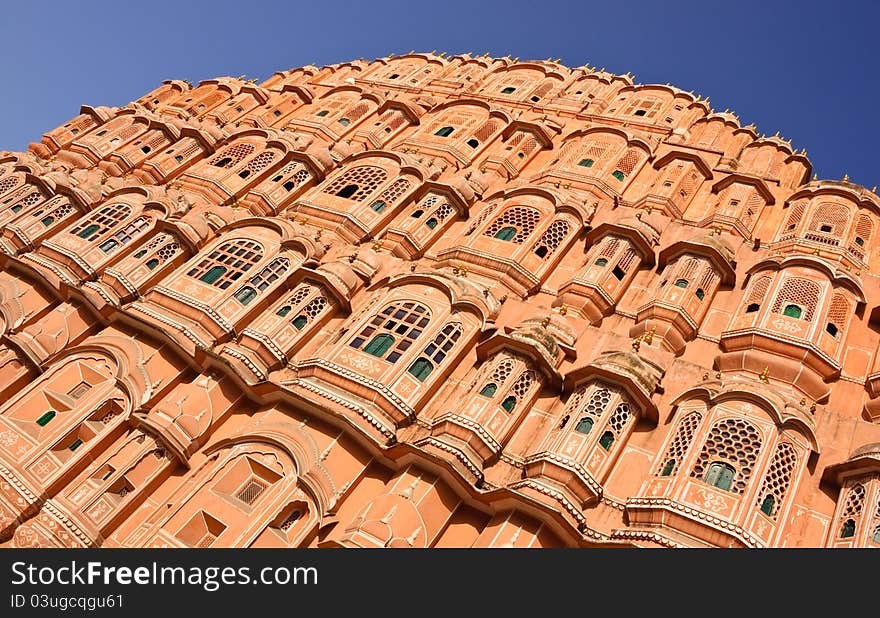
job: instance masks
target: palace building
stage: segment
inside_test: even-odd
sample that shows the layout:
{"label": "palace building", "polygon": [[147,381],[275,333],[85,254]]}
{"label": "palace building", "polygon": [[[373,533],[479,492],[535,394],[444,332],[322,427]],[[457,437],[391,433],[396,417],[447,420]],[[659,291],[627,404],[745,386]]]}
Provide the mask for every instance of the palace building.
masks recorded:
{"label": "palace building", "polygon": [[90,107],[21,152],[3,152],[0,163],[0,547],[880,547],[880,196],[858,184],[816,178],[806,155],[778,136],[768,137],[690,92],[592,68],[487,56],[414,54],[280,72],[263,81],[219,77],[196,85],[173,79],[123,107]]}

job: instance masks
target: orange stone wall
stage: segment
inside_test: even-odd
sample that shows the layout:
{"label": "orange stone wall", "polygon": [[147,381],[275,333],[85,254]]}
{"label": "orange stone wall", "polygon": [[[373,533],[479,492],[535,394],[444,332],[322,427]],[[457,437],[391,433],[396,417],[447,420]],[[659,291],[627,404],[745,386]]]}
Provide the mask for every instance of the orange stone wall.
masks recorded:
{"label": "orange stone wall", "polygon": [[816,179],[805,153],[674,86],[634,84],[630,76],[542,60],[414,54],[280,72],[265,80],[170,81],[122,108],[90,107],[22,152],[3,152],[0,166],[0,546],[215,547],[763,547],[880,545],[880,287],[880,197],[851,182]]}

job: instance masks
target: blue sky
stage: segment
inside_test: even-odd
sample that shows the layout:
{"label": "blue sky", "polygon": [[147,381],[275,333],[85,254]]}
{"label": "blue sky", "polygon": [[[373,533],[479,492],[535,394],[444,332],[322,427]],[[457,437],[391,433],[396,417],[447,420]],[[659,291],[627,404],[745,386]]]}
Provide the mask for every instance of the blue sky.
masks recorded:
{"label": "blue sky", "polygon": [[655,2],[523,0],[294,1],[264,0],[214,1],[46,0],[4,3],[0,32],[4,58],[0,89],[0,149],[22,149],[46,131],[76,115],[81,104],[122,106],[171,77],[198,81],[224,75],[266,78],[275,71],[311,63],[319,65],[409,51],[486,52],[525,59],[559,57],[570,67],[588,63],[619,73],[632,72],[640,83],[670,83],[709,97],[714,108],[736,110],[743,124],[755,123],[761,133],[785,135],[797,149],[805,148],[819,176],[838,180],[844,173],[869,188],[880,183],[876,146],[880,143],[880,123],[877,112],[880,95],[880,2],[740,0],[733,2],[674,0]]}

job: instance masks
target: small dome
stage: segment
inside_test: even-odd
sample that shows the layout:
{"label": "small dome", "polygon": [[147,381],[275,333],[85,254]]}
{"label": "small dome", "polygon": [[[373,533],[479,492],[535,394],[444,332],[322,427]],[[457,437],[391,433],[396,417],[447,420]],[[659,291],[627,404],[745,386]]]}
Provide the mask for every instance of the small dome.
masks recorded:
{"label": "small dome", "polygon": [[847,460],[851,461],[860,457],[868,456],[880,458],[880,443],[870,443],[855,449]]}

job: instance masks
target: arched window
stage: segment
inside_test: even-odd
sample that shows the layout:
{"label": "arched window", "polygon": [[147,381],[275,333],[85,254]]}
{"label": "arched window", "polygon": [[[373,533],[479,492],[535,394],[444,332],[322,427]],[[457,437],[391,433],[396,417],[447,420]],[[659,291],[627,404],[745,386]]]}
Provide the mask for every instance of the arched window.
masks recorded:
{"label": "arched window", "polygon": [[593,159],[587,158],[586,158],[579,160],[578,165],[582,167],[588,168],[593,167],[594,163]]}
{"label": "arched window", "polygon": [[506,95],[509,94],[513,94],[516,90],[516,88],[511,86],[506,86],[508,87],[504,87],[501,91],[501,93]]}
{"label": "arched window", "polygon": [[535,247],[534,251],[538,256],[543,258],[553,254],[567,236],[570,230],[570,226],[567,221],[560,219],[556,219],[542,235]]}
{"label": "arched window", "polygon": [[388,334],[379,334],[372,339],[363,349],[365,352],[378,357],[383,357],[388,350],[394,343],[394,337]]}
{"label": "arched window", "polygon": [[746,301],[746,306],[745,313],[757,312],[760,308],[761,304],[766,297],[770,285],[772,280],[770,276],[762,276],[753,283]]}
{"label": "arched window", "polygon": [[593,428],[594,422],[593,418],[587,417],[582,417],[578,422],[575,427],[575,431],[582,434],[589,434]]}
{"label": "arched window", "polygon": [[677,279],[674,284],[676,286],[682,288],[686,288],[689,286],[689,282],[685,279]]}
{"label": "arched window", "polygon": [[521,374],[511,388],[508,396],[502,401],[501,406],[506,412],[512,412],[521,400],[525,398],[531,387],[536,381],[535,373],[528,369]]}
{"label": "arched window", "polygon": [[783,310],[783,315],[790,317],[797,318],[801,318],[803,310],[800,306],[793,304],[787,304]]}
{"label": "arched window", "polygon": [[73,228],[70,233],[80,237],[89,241],[93,241],[109,230],[115,227],[124,220],[131,214],[131,207],[125,204],[117,204],[101,208],[97,213],[91,216]]}
{"label": "arched window", "polygon": [[534,209],[516,206],[508,209],[491,224],[484,233],[484,235],[521,244],[534,230],[540,219],[540,212]]}
{"label": "arched window", "polygon": [[841,330],[845,327],[847,319],[850,314],[850,307],[848,302],[844,296],[839,293],[835,293],[828,313],[827,322],[825,330],[833,337],[837,338]]}
{"label": "arched window", "polygon": [[244,180],[252,175],[257,174],[270,165],[274,160],[277,154],[273,151],[265,151],[253,158],[237,175]]}
{"label": "arched window", "polygon": [[618,170],[615,170],[612,174],[613,177],[620,181],[622,181],[625,179],[625,175],[622,171]]}
{"label": "arched window", "polygon": [[690,447],[697,429],[702,421],[702,414],[695,411],[684,417],[679,424],[674,437],[667,449],[661,462],[660,476],[667,476],[674,475],[677,471],[679,463],[684,459]]}
{"label": "arched window", "polygon": [[797,462],[797,457],[794,449],[789,443],[779,443],[758,495],[761,511],[772,518],[776,518],[778,509],[781,505],[789,489]]}
{"label": "arched window", "polygon": [[223,243],[187,272],[188,276],[202,281],[224,290],[229,287],[262,259],[262,248],[257,242],[241,239]]}
{"label": "arched window", "polygon": [[384,359],[389,362],[394,363],[405,353],[424,331],[430,321],[430,311],[420,304],[412,302],[403,302],[389,305],[373,318],[350,343],[350,347],[361,349],[365,352]]}
{"label": "arched window", "polygon": [[880,526],[878,526],[874,529],[873,534],[871,539],[874,544],[880,544]]}
{"label": "arched window", "polygon": [[708,467],[704,476],[703,481],[709,485],[713,486],[726,491],[730,491],[732,486],[735,475],[735,470],[731,465],[721,462],[713,462]]}
{"label": "arched window", "polygon": [[848,538],[854,536],[857,525],[857,521],[861,516],[866,495],[866,491],[864,485],[860,484],[856,484],[849,490],[846,501],[842,510],[841,517],[844,521],[841,527],[840,538]]}
{"label": "arched window", "polygon": [[717,422],[712,428],[707,437],[691,475],[710,484],[714,484],[707,480],[710,467],[714,464],[725,465],[738,472],[731,479],[730,492],[743,494],[756,462],[761,445],[760,435],[754,426],[742,419],[727,418]]}
{"label": "arched window", "polygon": [[234,296],[242,305],[248,305],[251,301],[257,297],[257,293],[255,289],[249,286],[245,286],[235,293]]}
{"label": "arched window", "polygon": [[604,432],[600,438],[599,443],[606,451],[610,449],[615,439],[614,433],[609,430]]}
{"label": "arched window", "polygon": [[362,201],[375,191],[387,179],[387,173],[380,167],[364,165],[349,169],[323,189],[323,193],[357,201]]}
{"label": "arched window", "polygon": [[806,279],[791,277],[785,280],[773,304],[772,311],[791,317],[811,321],[820,296],[820,286],[816,283]]}
{"label": "arched window", "polygon": [[495,233],[494,238],[505,241],[509,241],[514,238],[517,232],[516,228],[509,226],[502,228]]}
{"label": "arched window", "polygon": [[387,203],[381,200],[377,200],[371,204],[370,208],[377,213],[381,213],[385,208]]}
{"label": "arched window", "polygon": [[434,135],[442,137],[447,137],[453,133],[455,127],[446,126],[436,131]]}
{"label": "arched window", "polygon": [[497,391],[498,386],[494,383],[488,383],[481,389],[480,394],[481,395],[488,398],[492,398]]}
{"label": "arched window", "polygon": [[315,320],[328,308],[329,304],[325,296],[321,293],[319,288],[313,287],[302,283],[295,290],[292,295],[285,299],[275,313],[278,317],[288,317],[293,311],[293,316],[289,321],[298,331],[304,329],[307,325]]}
{"label": "arched window", "polygon": [[430,361],[425,358],[419,358],[412,364],[407,371],[422,383],[430,374],[434,368]]}
{"label": "arched window", "polygon": [[256,147],[251,144],[241,143],[230,146],[217,155],[209,164],[215,167],[230,169],[239,163],[245,158],[253,153]]}
{"label": "arched window", "polygon": [[433,341],[427,345],[420,358],[418,358],[408,371],[420,381],[424,381],[437,365],[443,362],[461,335],[462,330],[460,324],[456,323],[450,323],[445,326],[435,337]]}

